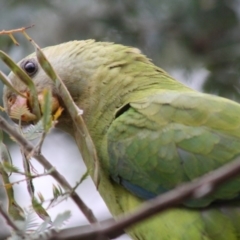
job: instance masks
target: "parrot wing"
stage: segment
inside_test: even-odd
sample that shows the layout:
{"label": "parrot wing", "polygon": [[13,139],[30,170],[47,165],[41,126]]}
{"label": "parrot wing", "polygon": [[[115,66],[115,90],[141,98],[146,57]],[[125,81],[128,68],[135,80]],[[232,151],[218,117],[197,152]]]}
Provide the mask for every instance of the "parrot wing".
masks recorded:
{"label": "parrot wing", "polygon": [[[235,159],[240,156],[240,105],[232,101],[222,98],[205,94],[193,92],[163,91],[142,99],[135,102],[131,102],[116,113],[116,118],[111,125],[107,134],[107,143],[109,159],[109,165],[111,177],[131,192],[143,199],[149,199],[167,191],[184,182],[190,181],[223,165]],[[217,191],[213,194],[201,199],[190,200],[183,205],[193,207],[201,207],[206,206],[216,200],[232,199],[238,197],[240,192],[240,177],[226,183]]]}

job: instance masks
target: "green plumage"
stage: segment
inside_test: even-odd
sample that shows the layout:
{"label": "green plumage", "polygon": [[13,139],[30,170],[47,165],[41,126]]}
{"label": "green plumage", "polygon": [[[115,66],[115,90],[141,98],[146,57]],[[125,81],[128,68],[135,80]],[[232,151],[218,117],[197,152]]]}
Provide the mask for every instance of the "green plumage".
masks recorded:
{"label": "green plumage", "polygon": [[[127,213],[138,207],[144,200],[144,195],[158,195],[179,185],[211,171],[239,157],[240,153],[240,105],[232,101],[222,98],[196,92],[176,81],[161,69],[157,67],[136,49],[110,43],[98,43],[90,41],[75,41],[47,48],[43,51],[65,83],[77,105],[84,110],[83,116],[95,144],[101,164],[99,191],[113,215],[117,216],[122,213]],[[240,177],[225,184],[217,191],[208,197],[186,201],[180,206],[157,215],[127,230],[133,239],[142,240],[153,240],[157,239],[166,240],[213,240],[218,239],[235,240],[240,239],[240,211],[238,201],[231,201],[239,196],[240,190]],[[33,77],[39,91],[46,87],[51,88],[54,96],[59,94],[41,68],[37,72]],[[66,110],[57,125],[74,136],[75,130]],[[20,91],[26,90],[16,77],[11,74],[10,77],[14,86]],[[7,99],[11,94],[9,89],[5,88],[4,95],[5,106],[9,110]],[[76,141],[81,151],[81,142],[76,138]],[[224,204],[215,203],[224,200]],[[90,167],[90,162],[85,164]],[[27,59],[35,57],[31,55]]]}
{"label": "green plumage", "polygon": [[[108,134],[108,148],[110,163],[110,173],[116,178],[120,177],[151,192],[157,194],[161,193],[162,189],[168,190],[173,188],[181,183],[190,181],[238,157],[240,153],[240,141],[239,134],[240,118],[238,114],[240,109],[238,104],[228,100],[213,96],[194,92],[160,91],[158,93],[145,98],[136,102],[130,103],[130,108],[115,120],[109,129]],[[203,207],[208,205],[215,200],[222,199],[231,199],[238,196],[240,191],[240,178],[233,180],[229,183],[207,198],[192,201],[186,205]]]}

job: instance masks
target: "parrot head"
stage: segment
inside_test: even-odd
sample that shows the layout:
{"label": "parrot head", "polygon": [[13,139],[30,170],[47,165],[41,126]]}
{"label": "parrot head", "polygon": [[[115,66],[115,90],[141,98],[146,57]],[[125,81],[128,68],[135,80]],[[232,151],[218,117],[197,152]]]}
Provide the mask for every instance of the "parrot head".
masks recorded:
{"label": "parrot head", "polygon": [[[74,41],[50,47],[43,49],[44,54],[66,86],[71,95],[74,100],[79,102],[82,94],[90,88],[88,79],[96,72],[100,62],[98,61],[93,61],[94,54],[90,51],[86,51],[87,48],[91,48],[91,45],[96,41],[92,40],[86,41]],[[52,94],[52,114],[54,114],[60,106],[64,108],[64,104],[54,83],[43,70],[38,62],[36,55],[34,53],[19,61],[18,66],[30,76],[33,81],[37,91],[40,110],[42,110],[43,100],[43,94],[45,89],[50,90]],[[23,113],[18,119],[12,118],[12,120],[16,122],[20,119],[22,124],[29,124],[34,121],[38,121],[32,111],[29,101],[29,88],[11,71],[9,78],[13,87],[27,97],[25,97],[15,94],[9,87],[5,86],[3,96],[4,108],[10,117],[14,115],[13,113],[18,109],[24,109]],[[69,119],[66,109],[60,118],[63,118],[63,121]]]}
{"label": "parrot head", "polygon": [[[132,100],[143,98],[149,94],[148,90],[153,92],[163,88],[168,88],[181,89],[183,85],[170,77],[166,72],[156,66],[145,56],[138,49],[108,42],[95,42],[95,40],[88,40],[84,41],[73,41],[42,49],[46,57],[51,64],[58,75],[62,79],[76,105],[83,110],[85,120],[90,128],[95,129],[97,127],[100,135],[117,115]],[[56,126],[68,132],[72,130],[72,123],[67,110],[54,83],[43,70],[37,60],[35,53],[34,53],[21,60],[18,64],[32,79],[36,88],[41,111],[43,102],[43,93],[46,89],[52,91],[52,114],[60,107],[64,109],[60,117]],[[14,74],[10,73],[9,78],[14,88],[27,97],[25,98],[16,94],[9,88],[5,86],[3,96],[4,106],[9,116],[13,116],[16,109],[24,109],[24,113],[16,120],[21,120],[22,123],[34,123],[38,121],[32,110],[28,100],[29,90],[19,78]]]}

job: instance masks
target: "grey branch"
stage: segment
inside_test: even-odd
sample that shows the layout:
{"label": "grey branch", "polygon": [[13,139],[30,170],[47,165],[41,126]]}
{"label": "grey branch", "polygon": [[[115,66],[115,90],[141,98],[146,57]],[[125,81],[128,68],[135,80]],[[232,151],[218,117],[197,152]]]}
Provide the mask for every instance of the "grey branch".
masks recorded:
{"label": "grey branch", "polygon": [[117,221],[110,221],[104,222],[97,224],[92,224],[91,226],[79,227],[72,228],[66,229],[52,235],[48,240],[66,240],[64,239],[73,240],[97,240],[102,239],[101,237],[115,238],[123,234],[123,230],[130,227],[134,224],[138,223],[156,214],[164,211],[170,208],[178,205],[182,202],[191,198],[198,198],[203,197],[211,193],[217,189],[221,184],[235,177],[240,174],[240,159],[238,159],[221,167],[189,183],[186,183],[172,190],[153,199],[148,201],[140,206],[139,209],[134,212],[124,216],[119,217]]}

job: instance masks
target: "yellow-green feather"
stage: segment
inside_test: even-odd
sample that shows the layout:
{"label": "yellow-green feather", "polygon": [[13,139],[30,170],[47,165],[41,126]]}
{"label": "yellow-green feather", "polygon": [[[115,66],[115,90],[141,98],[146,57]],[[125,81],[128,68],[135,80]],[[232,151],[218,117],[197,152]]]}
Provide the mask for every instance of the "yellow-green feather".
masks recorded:
{"label": "yellow-green feather", "polygon": [[[220,98],[198,93],[171,78],[166,72],[156,66],[136,49],[111,43],[96,42],[92,40],[86,41],[74,41],[43,49],[46,56],[65,83],[78,106],[85,111],[83,115],[97,149],[101,164],[99,191],[113,215],[126,214],[140,206],[143,201],[112,179],[119,176],[126,177],[132,183],[141,182],[143,187],[155,191],[161,183],[164,188],[170,189],[184,181],[188,181],[233,159],[240,153],[240,109],[239,105],[231,101]],[[166,240],[209,240],[222,239],[235,240],[240,239],[240,211],[238,204],[233,206],[215,206],[211,208],[188,208],[183,206],[169,210],[137,225],[127,230],[132,238],[138,240],[153,240],[157,239]],[[200,206],[207,205],[216,198],[230,198],[239,194],[239,179],[226,185],[214,195],[200,202]],[[45,86],[50,86],[57,95],[57,91],[41,68],[33,78],[39,91]],[[64,113],[58,125],[74,136],[74,129],[68,115]],[[24,90],[19,81],[11,75],[12,83],[20,90]],[[188,158],[183,166],[179,156]],[[81,150],[81,142],[76,137],[76,142]],[[32,55],[26,58],[35,57]]]}

